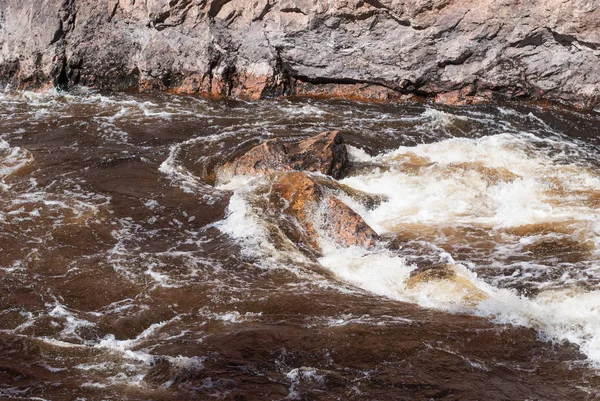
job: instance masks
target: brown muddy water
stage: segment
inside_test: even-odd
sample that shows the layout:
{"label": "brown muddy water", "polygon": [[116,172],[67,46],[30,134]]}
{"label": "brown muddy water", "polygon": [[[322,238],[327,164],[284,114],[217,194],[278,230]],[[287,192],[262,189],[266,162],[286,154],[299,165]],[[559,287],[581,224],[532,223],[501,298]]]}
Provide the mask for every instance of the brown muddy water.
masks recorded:
{"label": "brown muddy water", "polygon": [[[499,105],[446,108],[424,104],[377,105],[334,101],[264,101],[251,103],[202,100],[194,97],[107,95],[82,90],[76,94],[4,93],[0,98],[0,398],[32,400],[526,400],[591,400],[600,398],[600,156],[600,114],[518,105]],[[271,178],[232,177],[219,166],[270,137],[301,138],[338,128],[346,138],[352,165],[342,183],[379,199],[376,203],[337,193],[385,239],[377,249],[341,248],[320,235],[321,255],[306,255],[280,229],[287,223],[266,201]],[[414,269],[439,263],[450,265],[455,275],[420,280]]]}

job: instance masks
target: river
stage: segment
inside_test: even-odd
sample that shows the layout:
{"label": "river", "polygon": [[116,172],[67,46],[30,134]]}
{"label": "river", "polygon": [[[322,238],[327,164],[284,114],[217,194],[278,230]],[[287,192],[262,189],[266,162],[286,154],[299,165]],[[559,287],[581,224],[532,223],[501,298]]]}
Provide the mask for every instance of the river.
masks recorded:
{"label": "river", "polygon": [[[331,100],[269,100],[254,102],[215,100],[169,95],[104,94],[80,88],[70,93],[1,92],[0,96],[0,398],[33,400],[170,400],[193,399],[256,400],[424,400],[593,400],[600,395],[600,113],[512,103],[451,108],[424,103],[371,104]],[[385,239],[376,249],[344,248],[319,235],[320,255],[308,255],[285,235],[283,216],[273,213],[266,196],[271,177],[230,176],[224,164],[269,138],[301,139],[332,129],[340,130],[346,141],[352,167],[340,183],[378,198],[376,203],[342,193],[337,194]],[[417,266],[439,263],[452,266],[454,278],[408,283]]]}

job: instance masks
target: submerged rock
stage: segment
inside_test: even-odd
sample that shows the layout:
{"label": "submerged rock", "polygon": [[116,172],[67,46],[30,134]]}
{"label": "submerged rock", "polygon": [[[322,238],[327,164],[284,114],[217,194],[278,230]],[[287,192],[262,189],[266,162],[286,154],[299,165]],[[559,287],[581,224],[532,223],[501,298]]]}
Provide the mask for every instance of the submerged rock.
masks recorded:
{"label": "submerged rock", "polygon": [[[378,235],[360,216],[335,195],[344,194],[368,207],[381,203],[385,199],[380,196],[365,193],[342,184],[332,178],[339,178],[347,167],[348,157],[343,138],[338,131],[327,131],[307,139],[293,142],[285,142],[280,139],[269,140],[253,148],[225,168],[235,175],[264,175],[273,178],[269,198],[269,212],[281,217],[278,223],[280,230],[301,249],[306,250],[315,256],[322,252],[318,240],[320,235],[325,235],[341,246],[361,246],[367,248],[373,247],[378,242]],[[322,173],[312,175],[306,173]]]}
{"label": "submerged rock", "polygon": [[416,290],[421,289],[425,286],[444,286],[444,293],[451,294],[453,299],[460,299],[469,304],[476,304],[488,298],[488,294],[476,287],[474,283],[466,277],[457,273],[456,266],[447,263],[445,264],[440,264],[423,268],[418,268],[412,272],[406,283],[406,288],[410,290]]}
{"label": "submerged rock", "polygon": [[343,138],[338,131],[328,131],[304,140],[293,142],[285,142],[280,139],[273,139],[253,148],[233,163],[233,173],[237,175],[262,175],[276,172],[297,170],[302,171],[319,172],[336,178],[340,178],[348,160],[348,156]]}
{"label": "submerged rock", "polygon": [[546,260],[565,263],[578,263],[587,260],[591,255],[594,250],[595,246],[592,240],[587,239],[582,241],[572,237],[567,237],[547,236],[536,240],[523,246],[523,250],[538,260]]}
{"label": "submerged rock", "polygon": [[[378,235],[362,218],[359,214],[355,212],[341,200],[330,194],[327,188],[311,177],[301,172],[291,172],[279,175],[272,185],[271,195],[273,203],[281,206],[282,212],[294,218],[298,223],[302,232],[288,228],[286,233],[293,241],[307,244],[315,253],[320,253],[320,247],[317,241],[320,229],[337,244],[343,246],[359,246],[367,248],[371,248],[378,243]],[[315,226],[319,212],[324,214],[319,226]]]}
{"label": "submerged rock", "polygon": [[451,264],[439,264],[434,266],[430,265],[423,268],[418,268],[412,271],[409,278],[406,282],[407,288],[412,289],[422,283],[444,280],[449,280],[455,277],[456,274]]}

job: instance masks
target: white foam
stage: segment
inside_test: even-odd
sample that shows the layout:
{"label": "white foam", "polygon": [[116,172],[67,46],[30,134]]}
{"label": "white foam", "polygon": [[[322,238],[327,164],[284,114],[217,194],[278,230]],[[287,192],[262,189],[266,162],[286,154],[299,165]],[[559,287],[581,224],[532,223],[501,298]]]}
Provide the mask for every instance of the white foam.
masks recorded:
{"label": "white foam", "polygon": [[364,149],[356,147],[349,145],[347,145],[347,149],[350,161],[354,161],[365,162],[369,161],[373,159]]}
{"label": "white foam", "polygon": [[[344,200],[380,234],[393,234],[400,227],[410,224],[422,227],[451,226],[470,226],[494,232],[507,228],[531,224],[555,222],[579,222],[579,236],[600,244],[596,223],[600,218],[598,210],[584,203],[574,204],[569,194],[585,191],[600,191],[600,175],[589,169],[570,162],[563,149],[572,149],[574,145],[557,139],[543,139],[530,134],[503,134],[476,139],[453,138],[436,143],[405,147],[374,157],[357,148],[349,148],[351,159],[383,166],[370,172],[344,179],[343,183],[364,192],[384,195],[389,199],[371,210],[346,196]],[[453,267],[455,278],[426,281],[409,286],[407,281],[415,267],[407,263],[401,254],[383,249],[367,250],[357,247],[338,247],[323,235],[318,239],[324,254],[319,263],[344,281],[379,295],[453,312],[474,314],[488,317],[498,322],[536,328],[544,339],[576,343],[588,357],[600,365],[600,339],[599,292],[594,291],[530,298],[518,295],[514,290],[497,288],[483,280],[465,266],[454,262],[451,254],[442,255]],[[250,254],[271,248],[270,256],[282,259],[284,252],[268,242],[268,223],[261,214],[250,205],[254,186],[241,178],[227,189],[233,190],[227,218],[218,225],[222,230],[243,243]],[[445,120],[458,118],[446,113],[429,111],[427,117],[437,124],[449,124]],[[506,247],[497,251],[511,252]],[[548,283],[555,286],[563,282]]]}
{"label": "white foam", "polygon": [[[507,134],[476,139],[452,139],[433,144],[399,148],[393,152],[370,159],[392,167],[391,171],[378,171],[372,174],[351,177],[342,181],[346,184],[366,192],[384,194],[390,199],[371,213],[367,218],[389,231],[396,225],[402,223],[452,223],[488,225],[496,228],[571,219],[597,219],[600,215],[597,210],[557,206],[549,192],[557,182],[571,190],[600,190],[599,177],[590,175],[588,170],[571,166],[556,166],[553,159],[542,154],[533,157],[529,156],[529,142],[522,138]],[[422,167],[418,175],[395,167],[395,159],[409,153],[430,161],[431,165]],[[513,179],[501,181],[491,186],[484,172],[478,171],[479,167],[504,171],[513,175]]]}
{"label": "white foam", "polygon": [[154,356],[142,350],[135,350],[143,341],[155,335],[160,329],[173,322],[181,319],[180,315],[168,320],[153,324],[146,329],[136,337],[132,339],[122,340],[117,340],[113,334],[109,334],[96,343],[89,343],[96,348],[105,349],[119,354],[126,358],[148,365],[154,361]]}
{"label": "white foam", "polygon": [[303,366],[299,368],[295,368],[286,373],[286,377],[291,383],[288,395],[285,399],[298,400],[304,399],[301,393],[297,390],[298,386],[303,383],[309,383],[311,387],[324,388],[325,384],[325,379],[324,375],[318,373],[317,368]]}
{"label": "white foam", "polygon": [[293,118],[296,116],[308,116],[313,117],[320,118],[327,113],[327,112],[314,105],[307,104],[299,107],[295,105],[291,106],[285,106],[280,108],[288,117]]}
{"label": "white foam", "polygon": [[220,313],[212,312],[205,308],[199,309],[199,314],[207,319],[212,320],[220,321],[226,324],[236,324],[244,322],[252,321],[256,321],[262,317],[262,312],[249,312],[241,313],[238,311],[234,311],[224,312]]}
{"label": "white foam", "polygon": [[34,160],[32,154],[26,150],[19,147],[13,147],[7,142],[1,139],[0,140],[0,189],[7,190],[10,186],[7,184],[6,180],[26,167],[31,165]]}
{"label": "white foam", "polygon": [[246,200],[245,195],[242,191],[237,191],[231,196],[228,208],[227,217],[216,225],[222,231],[243,242],[249,242],[258,245],[259,242],[263,240],[265,236],[264,229],[262,222],[251,209],[249,204]]}
{"label": "white foam", "polygon": [[372,326],[377,325],[381,326],[392,325],[406,325],[415,323],[410,319],[394,316],[385,315],[371,316],[367,314],[361,316],[349,314],[343,314],[343,315],[332,317],[311,317],[305,327],[310,328],[326,326],[324,327],[340,327],[350,325],[363,325]]}
{"label": "white foam", "polygon": [[[580,221],[580,234],[598,243],[598,233],[592,228],[600,216],[598,210],[584,204],[574,205],[560,197],[571,191],[600,191],[600,176],[589,169],[565,163],[560,156],[551,156],[539,143],[558,149],[570,148],[573,144],[535,137],[530,134],[519,136],[505,134],[476,139],[454,139],[408,148],[404,147],[368,160],[390,166],[389,171],[379,171],[342,180],[346,184],[363,191],[387,195],[389,201],[372,210],[360,210],[366,221],[380,231],[392,233],[397,226],[405,224],[438,225],[471,225],[491,230],[545,222]],[[463,266],[457,265],[457,273],[468,282],[467,288],[451,280],[432,281],[409,290],[405,281],[412,269],[398,256],[386,251],[375,253],[353,248],[342,249],[331,246],[324,248],[325,256],[319,261],[342,278],[377,294],[455,312],[468,312],[492,318],[497,321],[535,328],[546,338],[558,341],[567,340],[580,346],[582,351],[592,360],[600,364],[600,291],[555,293],[531,299],[519,296],[510,290],[493,288]],[[403,170],[396,160],[409,152],[430,161],[416,173]],[[479,167],[501,170],[513,174],[511,178],[491,183]],[[481,302],[463,296],[473,289],[487,298]],[[557,183],[564,188],[563,192],[552,192]],[[454,168],[469,162],[473,167]],[[443,114],[436,113],[434,118],[446,118]]]}
{"label": "white foam", "polygon": [[67,338],[73,336],[79,340],[81,339],[78,334],[78,330],[83,327],[91,327],[95,325],[87,320],[79,318],[66,307],[57,301],[46,306],[53,307],[49,312],[48,315],[63,321],[64,327],[59,334],[62,337]]}

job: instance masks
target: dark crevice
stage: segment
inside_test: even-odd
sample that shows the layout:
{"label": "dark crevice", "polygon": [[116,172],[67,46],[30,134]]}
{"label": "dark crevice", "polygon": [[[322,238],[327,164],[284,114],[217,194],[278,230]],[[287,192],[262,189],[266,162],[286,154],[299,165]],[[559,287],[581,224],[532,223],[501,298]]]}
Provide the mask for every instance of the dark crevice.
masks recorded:
{"label": "dark crevice", "polygon": [[67,62],[67,67],[68,65],[67,72],[68,82],[72,85],[76,85],[79,83],[81,76],[81,68],[83,64],[83,58],[74,54]]}
{"label": "dark crevice", "polygon": [[167,72],[161,79],[161,82],[164,87],[167,88],[171,87],[172,84],[174,80],[174,78],[171,72]]}
{"label": "dark crevice", "polygon": [[288,67],[283,61],[280,48],[275,48],[275,65],[272,77],[261,93],[260,98],[276,97],[285,95],[291,93],[291,80]]}
{"label": "dark crevice", "polygon": [[155,27],[160,24],[164,23],[171,15],[171,10],[168,10],[164,12],[159,14],[151,14],[150,17],[151,21],[149,22]]}
{"label": "dark crevice", "polygon": [[410,26],[412,28],[416,31],[420,31],[424,30],[428,28],[428,26],[414,25],[409,21],[407,21],[407,25],[405,26]]}
{"label": "dark crevice", "polygon": [[408,20],[404,20],[391,16],[399,25],[403,26],[410,27],[416,30],[423,30],[416,27],[413,27],[410,21]]}
{"label": "dark crevice", "polygon": [[221,10],[223,6],[231,1],[232,0],[216,0],[214,1],[213,1],[210,8],[208,12],[208,15],[213,18],[217,16]]}
{"label": "dark crevice", "polygon": [[455,59],[445,60],[441,62],[437,63],[439,68],[443,68],[448,65],[459,65],[463,64],[473,55],[473,51],[467,51]]}
{"label": "dark crevice", "polygon": [[225,18],[226,26],[228,27],[234,23],[242,14],[243,13],[238,10],[233,10],[235,11],[231,11],[229,15]]}
{"label": "dark crevice", "polygon": [[49,44],[52,45],[59,41],[60,40],[64,37],[65,33],[63,29],[63,24],[62,20],[59,20],[57,29],[54,34]]}
{"label": "dark crevice", "polygon": [[305,15],[307,14],[299,8],[297,7],[290,7],[288,8],[282,8],[281,11],[283,13],[297,13]]}
{"label": "dark crevice", "polygon": [[210,60],[208,67],[208,71],[204,74],[203,79],[203,80],[208,79],[209,87],[212,87],[212,84],[214,76],[214,71],[217,67],[219,64],[221,60],[221,54],[217,52],[215,56]]}
{"label": "dark crevice", "polygon": [[3,79],[7,78],[12,79],[16,77],[21,67],[20,62],[17,58],[16,60],[11,60],[0,63],[0,78]]}
{"label": "dark crevice", "polygon": [[552,35],[555,41],[561,45],[565,47],[571,47],[575,43],[589,48],[593,50],[597,50],[600,48],[600,44],[590,42],[582,41],[572,35],[566,34],[561,34],[553,30],[549,29],[548,30]]}
{"label": "dark crevice", "polygon": [[267,3],[259,15],[253,19],[252,18],[252,22],[256,21],[263,20],[263,19],[269,11],[273,8],[273,4],[272,4],[269,2],[267,2]]}
{"label": "dark crevice", "polygon": [[237,71],[235,65],[229,65],[224,68],[222,74],[223,86],[222,95],[225,96],[230,97],[233,89],[235,85],[235,78]]}
{"label": "dark crevice", "polygon": [[58,89],[60,91],[65,91],[68,89],[69,85],[69,79],[67,73],[67,62],[66,58],[63,57],[59,68],[59,73],[54,80],[54,87]]}
{"label": "dark crevice", "polygon": [[344,85],[369,85],[380,86],[402,94],[408,94],[412,93],[417,94],[421,94],[411,82],[404,82],[404,85],[397,85],[385,81],[371,80],[367,80],[351,78],[315,77],[304,76],[300,74],[295,73],[290,75],[290,77],[298,81],[315,85],[337,84]]}
{"label": "dark crevice", "polygon": [[376,8],[381,9],[387,9],[387,7],[377,0],[365,0],[364,2]]}
{"label": "dark crevice", "polygon": [[346,21],[354,22],[359,21],[363,21],[368,19],[372,17],[376,14],[377,14],[377,10],[371,10],[366,12],[358,14],[342,13],[336,16]]}
{"label": "dark crevice", "polygon": [[284,94],[290,90],[291,86],[291,76],[288,68],[284,62],[280,52],[279,48],[276,52],[276,73],[279,77],[281,88],[281,93]]}
{"label": "dark crevice", "polygon": [[[67,90],[69,87],[69,70],[67,62],[66,49],[66,38],[69,33],[73,31],[76,23],[76,6],[74,0],[64,0],[61,5],[58,15],[58,27],[50,44],[55,44],[55,61],[50,76],[55,87],[59,90]],[[36,69],[40,70],[42,66],[36,63]],[[41,59],[39,63],[41,64]]]}
{"label": "dark crevice", "polygon": [[583,46],[593,50],[597,50],[600,48],[600,44],[580,40],[573,35],[565,34],[561,34],[549,28],[538,30],[529,34],[523,39],[517,42],[513,42],[508,46],[519,48],[530,46],[536,47],[545,44],[549,38],[547,34],[549,32],[556,43],[566,48],[570,48],[576,45]]}
{"label": "dark crevice", "polygon": [[509,47],[522,48],[528,46],[534,46],[534,47],[542,45],[545,41],[544,35],[544,31],[536,31],[529,34],[523,39],[519,41],[511,43]]}
{"label": "dark crevice", "polygon": [[114,5],[112,10],[109,16],[108,20],[110,23],[115,16],[119,8],[119,0],[117,0]]}
{"label": "dark crevice", "polygon": [[379,80],[360,79],[345,77],[311,77],[298,73],[290,64],[285,62],[281,54],[282,49],[275,47],[275,58],[276,64],[272,84],[264,90],[261,97],[283,95],[294,95],[294,81],[315,85],[325,85],[329,84],[340,85],[369,85],[382,87],[401,94],[414,94],[420,96],[427,96],[428,93],[419,89],[420,83],[407,80],[403,80],[400,84]]}

